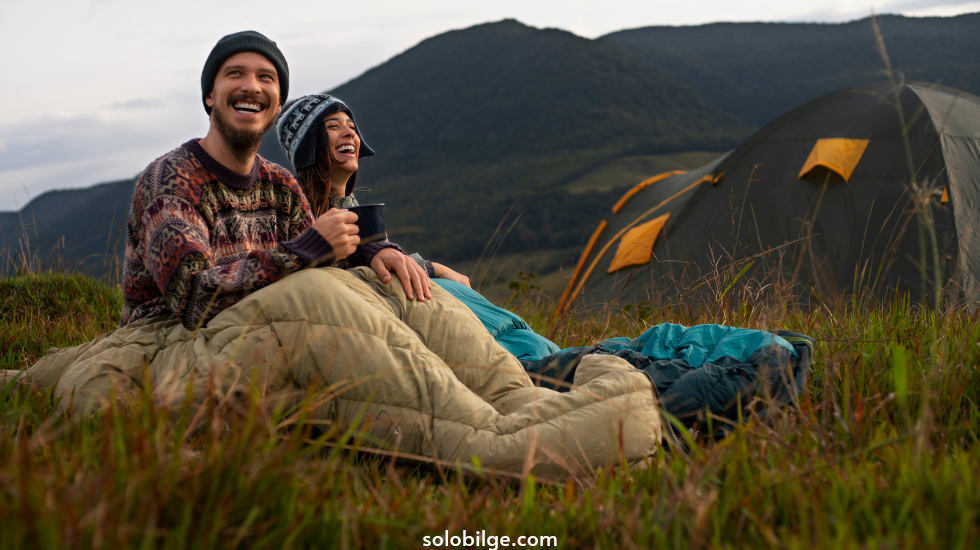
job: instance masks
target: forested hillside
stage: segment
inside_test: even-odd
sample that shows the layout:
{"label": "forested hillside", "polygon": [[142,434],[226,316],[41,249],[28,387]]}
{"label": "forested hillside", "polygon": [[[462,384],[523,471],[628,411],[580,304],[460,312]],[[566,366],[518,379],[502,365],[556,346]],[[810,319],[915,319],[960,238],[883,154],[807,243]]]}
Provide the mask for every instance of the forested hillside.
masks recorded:
{"label": "forested hillside", "polygon": [[[35,256],[45,264],[72,267],[86,273],[99,274],[114,270],[118,264],[110,258],[121,258],[125,249],[125,227],[123,223],[131,198],[135,179],[127,179],[97,185],[87,188],[50,191],[34,199],[18,213],[0,213],[0,252],[5,252],[0,261],[9,260],[14,256],[24,254]],[[2,265],[5,270],[10,266]]]}
{"label": "forested hillside", "polygon": [[[708,103],[740,118],[761,126],[796,106],[841,88],[885,79],[883,61],[877,50],[871,19],[866,18],[843,24],[776,23],[721,23],[690,27],[648,27],[615,32],[598,39],[626,48],[651,65],[693,88]],[[916,18],[888,15],[879,17],[880,28],[894,69],[908,80],[939,83],[980,95],[980,64],[976,55],[980,50],[980,12],[948,18]]]}
{"label": "forested hillside", "polygon": [[[367,140],[379,156],[363,160],[357,185],[372,188],[358,193],[360,202],[384,202],[393,240],[434,259],[463,260],[477,257],[510,210],[504,229],[520,215],[501,249],[501,253],[582,246],[608,207],[631,185],[657,171],[691,168],[734,146],[760,126],[792,108],[835,89],[884,79],[870,18],[842,24],[723,23],[690,27],[650,27],[620,31],[592,41],[558,29],[536,29],[510,19],[436,35],[330,92],[350,103]],[[44,255],[62,239],[65,258],[103,265],[99,255],[112,248],[132,187],[132,179],[90,188],[50,192],[35,199],[22,213],[0,213],[0,244],[11,250],[11,232],[24,221],[37,220],[28,233],[33,246]],[[940,83],[980,94],[980,13],[950,18],[881,17],[880,24],[894,68],[908,79]],[[261,155],[286,165],[284,156],[271,132],[260,149]]]}
{"label": "forested hillside", "polygon": [[331,92],[351,104],[367,141],[380,153],[362,162],[358,183],[373,189],[359,196],[360,201],[386,202],[390,227],[415,231],[397,236],[402,244],[432,257],[458,259],[478,256],[495,228],[513,205],[512,216],[522,215],[502,251],[575,246],[589,236],[596,209],[614,203],[618,190],[570,195],[556,189],[609,160],[623,156],[698,149],[725,150],[750,133],[751,126],[704,103],[693,90],[612,45],[554,29],[536,30],[511,19],[439,35],[426,41]]}

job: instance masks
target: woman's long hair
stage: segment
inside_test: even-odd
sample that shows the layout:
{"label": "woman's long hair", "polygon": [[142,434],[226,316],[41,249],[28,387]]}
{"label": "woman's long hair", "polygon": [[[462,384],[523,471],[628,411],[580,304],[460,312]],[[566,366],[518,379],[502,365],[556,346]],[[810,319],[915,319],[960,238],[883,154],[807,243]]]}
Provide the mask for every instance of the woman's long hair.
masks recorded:
{"label": "woman's long hair", "polygon": [[[330,176],[332,171],[332,165],[328,148],[328,144],[325,127],[322,123],[318,125],[316,140],[315,163],[311,166],[297,172],[297,180],[310,205],[313,217],[317,218],[331,208],[331,198],[332,188]],[[356,182],[357,172],[355,171],[347,182],[347,189],[352,188]]]}

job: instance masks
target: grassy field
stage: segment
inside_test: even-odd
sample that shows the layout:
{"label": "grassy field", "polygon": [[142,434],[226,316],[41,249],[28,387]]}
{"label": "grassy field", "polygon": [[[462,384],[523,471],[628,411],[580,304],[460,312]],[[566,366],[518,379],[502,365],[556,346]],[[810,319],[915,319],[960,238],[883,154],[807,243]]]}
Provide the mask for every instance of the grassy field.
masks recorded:
{"label": "grassy field", "polygon": [[666,172],[677,170],[693,170],[709,163],[721,156],[723,152],[688,151],[677,153],[654,155],[644,155],[620,157],[608,162],[565,185],[564,189],[573,194],[595,191],[608,191],[621,188],[624,192],[631,187],[653,176]]}
{"label": "grassy field", "polygon": [[[651,324],[669,321],[690,324],[713,322],[764,329],[787,328],[819,339],[807,392],[802,401],[766,423],[751,419],[724,440],[696,444],[685,450],[668,444],[645,471],[613,469],[559,482],[461,473],[450,465],[420,463],[338,448],[358,444],[354,434],[316,434],[301,422],[288,422],[254,396],[249,409],[230,414],[212,405],[199,410],[164,410],[144,395],[124,410],[110,409],[93,418],[56,413],[57,399],[22,387],[0,387],[0,548],[423,548],[425,537],[485,531],[484,537],[555,536],[560,548],[737,548],[972,548],[980,545],[980,382],[980,327],[977,310],[951,306],[936,312],[900,300],[872,301],[853,296],[812,310],[794,307],[787,295],[709,297],[585,312],[551,320],[552,297],[532,289],[520,289],[510,306],[561,345],[586,345],[611,335],[635,336]],[[25,369],[51,347],[79,344],[115,327],[121,300],[119,289],[88,278],[51,273],[0,279],[0,369]],[[486,537],[478,548],[493,548]]]}
{"label": "grassy field", "polygon": [[[201,407],[165,408],[147,393],[93,416],[58,412],[59,398],[18,385],[0,386],[0,548],[421,548],[437,545],[436,536],[482,535],[471,548],[504,548],[503,537],[553,537],[537,545],[566,548],[977,548],[980,538],[980,308],[949,302],[927,307],[896,297],[837,296],[802,307],[800,298],[784,287],[716,284],[716,293],[678,292],[639,303],[576,311],[552,317],[569,250],[539,251],[527,258],[498,256],[499,244],[487,247],[494,266],[456,266],[495,299],[526,318],[536,331],[564,346],[590,345],[608,336],[635,336],[657,322],[715,323],[759,329],[790,329],[818,339],[806,391],[799,401],[764,421],[750,417],[723,440],[695,441],[687,431],[669,439],[643,470],[620,467],[555,481],[466,470],[452,464],[411,460],[365,450],[356,433],[316,430],[299,417],[270,408],[258,394],[237,408],[208,401]],[[26,369],[53,347],[78,345],[114,328],[122,301],[118,287],[76,275],[41,271],[33,259],[28,267],[0,282],[0,369]],[[657,171],[697,166],[714,158],[713,152],[686,156],[626,158],[568,185],[569,193],[635,183]],[[883,41],[875,26],[880,54],[891,72]],[[539,280],[526,274],[534,269],[553,272]]]}

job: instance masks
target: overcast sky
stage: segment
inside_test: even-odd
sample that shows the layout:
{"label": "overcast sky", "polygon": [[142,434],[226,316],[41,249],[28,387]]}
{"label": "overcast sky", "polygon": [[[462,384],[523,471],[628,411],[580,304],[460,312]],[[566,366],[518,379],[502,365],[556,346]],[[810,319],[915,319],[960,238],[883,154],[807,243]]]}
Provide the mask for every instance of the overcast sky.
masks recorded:
{"label": "overcast sky", "polygon": [[0,94],[0,211],[12,210],[48,189],[76,187],[133,176],[151,160],[191,138],[204,136],[208,122],[200,100],[200,71],[211,48],[222,35],[245,29],[257,29],[277,42],[290,64],[290,97],[326,90],[353,78],[428,37],[454,29],[511,17],[536,27],[557,27],[591,38],[621,29],[655,25],[693,25],[721,21],[806,21],[837,22],[867,17],[871,12],[945,16],[980,11],[980,1],[942,0],[888,0],[864,3],[852,0],[692,0],[684,2],[637,0],[498,0],[491,2],[368,0],[337,2],[329,0],[225,1],[1,0],[0,9],[0,57],[6,78]]}

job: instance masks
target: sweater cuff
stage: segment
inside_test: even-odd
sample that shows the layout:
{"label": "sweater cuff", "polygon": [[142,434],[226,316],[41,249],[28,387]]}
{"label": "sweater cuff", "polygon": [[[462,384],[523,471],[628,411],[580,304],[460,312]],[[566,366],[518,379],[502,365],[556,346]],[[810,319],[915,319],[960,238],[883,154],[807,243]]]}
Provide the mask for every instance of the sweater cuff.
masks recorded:
{"label": "sweater cuff", "polygon": [[333,255],[333,250],[329,242],[320,235],[320,233],[311,227],[294,239],[280,243],[285,247],[299,257],[304,266],[309,266],[315,264],[325,264],[324,260]]}
{"label": "sweater cuff", "polygon": [[378,241],[367,244],[358,246],[354,253],[349,257],[352,267],[365,266],[369,266],[375,255],[381,250],[387,248],[393,248],[404,254],[406,253],[398,244],[387,241]]}

